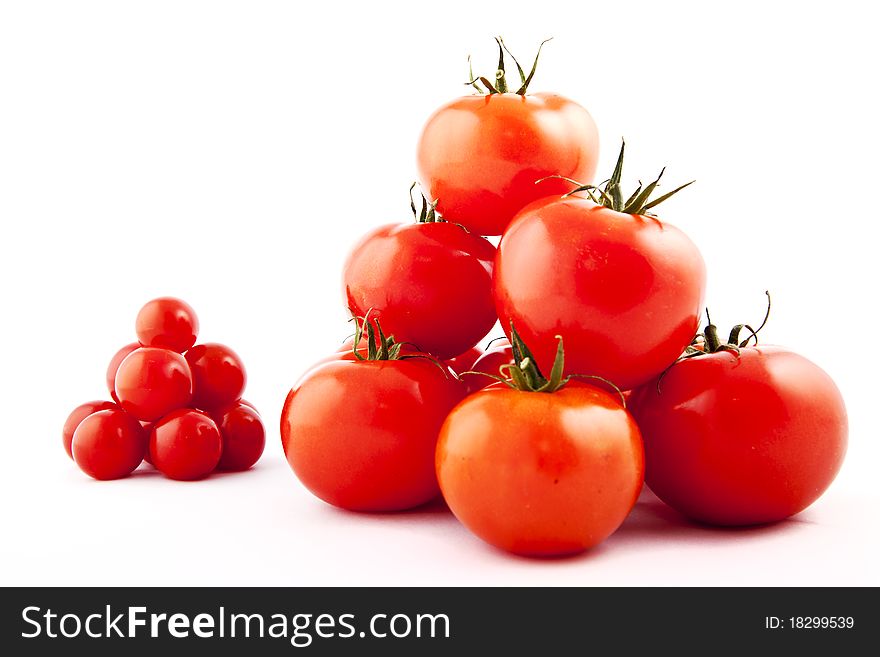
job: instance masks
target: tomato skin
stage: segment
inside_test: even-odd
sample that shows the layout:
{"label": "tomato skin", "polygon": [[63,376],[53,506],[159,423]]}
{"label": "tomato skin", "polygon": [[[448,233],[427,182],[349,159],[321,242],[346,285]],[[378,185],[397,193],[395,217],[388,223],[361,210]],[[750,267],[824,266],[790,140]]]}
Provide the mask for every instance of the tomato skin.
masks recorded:
{"label": "tomato skin", "polygon": [[138,313],[136,320],[136,330],[141,346],[163,348],[182,353],[195,344],[200,324],[193,308],[183,301],[173,297],[161,297],[147,302]]}
{"label": "tomato skin", "polygon": [[492,275],[496,248],[486,240],[449,222],[385,225],[369,233],[352,249],[345,264],[343,276],[343,292],[346,305],[354,316],[364,317],[370,311],[370,317],[379,320],[386,335],[393,335],[397,342],[410,342],[418,349],[443,359],[457,356],[476,344],[491,328],[496,320],[492,291]]}
{"label": "tomato skin", "polygon": [[180,480],[194,480],[203,478],[214,471],[221,457],[222,439],[218,426],[206,413],[192,409],[179,409],[167,415],[153,425],[149,441],[150,458],[154,466],[169,478]]}
{"label": "tomato skin", "polygon": [[73,459],[71,445],[74,433],[76,429],[83,420],[90,415],[99,411],[106,410],[114,410],[119,408],[117,404],[112,402],[99,400],[84,403],[76,407],[69,415],[64,424],[62,432],[62,443],[69,457]]}
{"label": "tomato skin", "polygon": [[193,405],[201,409],[208,410],[224,408],[238,401],[244,392],[247,377],[243,363],[237,354],[230,347],[217,343],[205,343],[193,347],[184,354],[193,374]]}
{"label": "tomato skin", "polygon": [[141,421],[150,422],[157,420],[171,411],[189,404],[192,396],[193,380],[189,365],[182,355],[170,350],[144,347],[131,352],[120,364],[115,379],[114,386],[122,408]]}
{"label": "tomato skin", "polygon": [[461,354],[452,358],[446,359],[444,362],[449,368],[457,374],[470,370],[479,357],[483,355],[483,350],[477,346],[473,346]]}
{"label": "tomato skin", "polygon": [[564,337],[566,346],[566,372],[603,376],[625,391],[659,374],[682,353],[697,331],[706,285],[705,264],[696,246],[678,229],[657,219],[620,213],[577,197],[537,201],[518,215],[499,244],[495,275],[495,301],[501,325],[509,335],[511,320],[534,354],[542,371],[549,371],[555,355],[558,334]]}
{"label": "tomato skin", "polygon": [[265,431],[262,421],[258,412],[246,402],[242,401],[214,416],[215,421],[220,431],[222,438],[222,453],[216,469],[228,471],[241,471],[252,467],[259,459],[263,452],[265,444]]}
{"label": "tomato skin", "polygon": [[102,410],[88,416],[79,423],[74,433],[72,443],[72,454],[75,461],[82,471],[97,480],[110,480],[125,477],[135,470],[142,461],[146,446],[147,437],[140,424],[135,418],[116,406],[115,409]]}
{"label": "tomato skin", "polygon": [[593,181],[598,157],[598,133],[591,115],[578,104],[557,94],[538,93],[522,96],[512,93],[464,96],[441,107],[429,118],[421,134],[417,149],[419,179],[429,198],[437,201],[437,210],[449,221],[459,223],[479,235],[501,235],[515,214],[530,202],[547,195],[559,196],[570,190],[572,186],[554,178],[535,185],[537,180],[554,175],[565,176],[586,184]]}
{"label": "tomato skin", "polygon": [[128,354],[141,347],[140,343],[131,343],[118,350],[109,363],[106,375],[107,388],[113,400],[118,403],[118,398],[115,389],[115,377],[121,363]]}
{"label": "tomato skin", "polygon": [[800,512],[816,500],[830,485],[842,464],[847,444],[847,416],[841,394],[827,373],[805,358],[775,345],[743,348],[738,355],[724,351],[697,357],[676,364],[662,377],[659,393],[654,381],[634,391],[629,404],[644,434],[647,465],[646,483],[659,498],[683,514],[706,523],[722,525],[748,525],[778,521]]}
{"label": "tomato skin", "polygon": [[[496,376],[500,376],[500,369],[503,365],[512,364],[514,360],[512,348],[508,340],[504,339],[495,343],[488,349],[475,361],[470,370],[476,372],[482,372]],[[468,393],[472,394],[491,385],[495,382],[491,377],[474,374],[469,374],[462,377]]]}
{"label": "tomato skin", "polygon": [[503,550],[529,556],[550,556],[577,553],[600,543],[620,526],[636,502],[643,482],[644,460],[639,430],[631,416],[610,394],[588,385],[572,382],[554,393],[522,392],[497,383],[468,397],[451,412],[440,432],[436,457],[437,474],[443,494],[452,512],[478,537]]}
{"label": "tomato skin", "polygon": [[439,493],[434,467],[434,454],[438,431],[447,413],[464,395],[463,387],[457,379],[445,375],[435,364],[423,358],[391,361],[331,361],[309,371],[289,393],[281,420],[281,434],[288,462],[300,481],[316,496],[328,503],[348,510],[382,512],[408,509],[430,501]]}

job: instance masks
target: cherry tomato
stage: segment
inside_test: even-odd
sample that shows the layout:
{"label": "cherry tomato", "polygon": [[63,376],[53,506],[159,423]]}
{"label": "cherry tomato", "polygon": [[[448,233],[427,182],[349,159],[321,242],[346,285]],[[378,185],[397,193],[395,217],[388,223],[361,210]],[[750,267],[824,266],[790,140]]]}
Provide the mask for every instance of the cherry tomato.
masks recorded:
{"label": "cherry tomato", "polygon": [[437,209],[447,220],[461,224],[478,235],[501,235],[517,212],[530,202],[547,195],[559,195],[571,189],[562,180],[550,179],[536,186],[535,182],[550,175],[559,175],[585,182],[593,181],[598,157],[598,133],[593,119],[583,107],[561,95],[541,93],[530,95],[499,93],[484,96],[476,95],[462,97],[442,106],[428,120],[418,141],[417,160],[420,181],[430,198],[437,200]]}
{"label": "cherry tomato", "polygon": [[193,387],[193,378],[189,366],[183,356],[173,351],[156,348],[141,348],[131,352],[120,364],[115,379],[115,389],[122,408],[133,415],[139,420],[150,422],[158,419],[173,410],[187,405],[191,399]]}
{"label": "cherry tomato", "polygon": [[496,263],[495,298],[499,319],[509,335],[511,321],[533,351],[542,369],[550,367],[556,348],[556,335],[563,335],[567,345],[566,372],[601,376],[626,390],[655,377],[681,354],[696,333],[706,285],[705,265],[697,248],[683,232],[653,217],[627,214],[597,205],[586,198],[572,197],[540,200],[520,213],[500,242]]}
{"label": "cherry tomato", "polygon": [[353,315],[363,317],[369,312],[373,318],[379,319],[386,334],[393,335],[397,342],[411,342],[419,349],[443,359],[457,356],[475,345],[491,328],[496,320],[491,286],[495,247],[486,240],[456,225],[443,222],[383,226],[369,233],[351,252],[344,267],[343,286],[347,306]]}
{"label": "cherry tomato", "polygon": [[255,464],[262,454],[265,446],[265,431],[262,421],[258,412],[246,402],[242,401],[237,404],[216,415],[214,419],[220,431],[222,438],[222,454],[216,469],[234,471],[246,470]]}
{"label": "cherry tomato", "polygon": [[70,457],[73,458],[71,446],[72,441],[75,430],[84,419],[93,413],[104,410],[113,410],[119,408],[117,404],[107,401],[97,400],[82,404],[75,408],[69,415],[64,424],[62,432],[62,440],[65,450]]}
{"label": "cherry tomato", "polygon": [[197,338],[199,326],[198,319],[192,307],[182,300],[171,297],[162,297],[150,301],[142,307],[137,316],[136,323],[136,328],[138,339],[143,346],[163,348],[168,349],[181,353],[192,347]]}
{"label": "cherry tomato", "polygon": [[449,415],[441,429],[436,454],[437,476],[445,499],[455,516],[480,538],[501,549],[522,555],[547,556],[575,553],[598,544],[617,529],[634,506],[643,482],[643,451],[638,427],[618,399],[606,392],[580,382],[571,381],[553,393],[513,390],[499,382],[466,398]]}
{"label": "cherry tomato", "polygon": [[129,353],[141,347],[140,343],[132,343],[123,347],[115,354],[111,360],[106,373],[106,380],[108,389],[113,400],[118,403],[118,398],[115,389],[115,377],[121,363]]}
{"label": "cherry tomato", "polygon": [[828,488],[841,466],[847,445],[847,417],[841,394],[827,373],[805,358],[775,345],[741,348],[738,354],[725,350],[688,359],[673,365],[658,383],[654,381],[634,391],[630,404],[644,436],[646,457],[646,483],[659,498],[682,513],[702,522],[723,525],[744,525],[773,522],[796,514],[814,502]]}
{"label": "cherry tomato", "polygon": [[483,350],[477,346],[474,346],[457,356],[444,360],[445,364],[457,374],[470,370],[478,358],[483,354]]}
{"label": "cherry tomato", "polygon": [[192,371],[194,383],[193,404],[200,409],[208,410],[219,409],[231,405],[240,399],[246,385],[246,374],[243,363],[237,354],[227,346],[217,343],[206,343],[192,347],[185,356]]}
{"label": "cherry tomato", "polygon": [[439,491],[434,470],[434,452],[439,428],[450,409],[463,397],[463,388],[459,381],[425,358],[411,358],[406,360],[331,361],[309,371],[289,393],[281,418],[281,436],[289,464],[304,485],[319,498],[338,507],[359,511],[394,511],[418,506],[436,497]]}
{"label": "cherry tomato", "polygon": [[[514,360],[511,344],[506,338],[495,342],[478,358],[469,369],[474,372],[481,372],[495,376],[500,376],[500,368],[504,365],[512,364]],[[492,377],[473,374],[461,376],[468,393],[471,394],[494,383]]]}
{"label": "cherry tomato", "polygon": [[75,461],[82,471],[96,479],[103,480],[118,479],[126,476],[136,469],[143,459],[147,437],[138,421],[132,416],[121,409],[117,407],[112,409],[101,410],[91,414],[81,421],[74,432],[72,443],[72,454]]}
{"label": "cherry tomato", "polygon": [[206,413],[191,409],[180,409],[170,413],[154,424],[149,441],[150,457],[155,467],[170,478],[181,480],[193,480],[205,477],[216,468],[221,457],[222,439],[218,426]]}

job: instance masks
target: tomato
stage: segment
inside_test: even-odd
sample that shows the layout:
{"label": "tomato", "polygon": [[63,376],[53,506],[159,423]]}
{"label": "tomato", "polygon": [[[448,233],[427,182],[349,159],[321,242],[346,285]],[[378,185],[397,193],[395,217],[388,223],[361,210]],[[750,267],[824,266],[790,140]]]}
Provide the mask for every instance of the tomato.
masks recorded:
{"label": "tomato", "polygon": [[148,465],[153,466],[149,451],[149,436],[151,435],[153,423],[140,421],[140,423],[147,438],[145,448],[143,459]]}
{"label": "tomato", "polygon": [[222,453],[216,469],[234,471],[246,470],[255,464],[262,454],[265,446],[265,430],[259,414],[251,405],[242,401],[214,416],[215,421],[220,431],[222,438]]}
{"label": "tomato", "polygon": [[519,360],[520,373],[531,370],[530,379],[541,385],[520,390],[498,382],[468,397],[451,411],[440,431],[436,455],[437,476],[445,500],[456,517],[477,536],[500,549],[529,556],[553,556],[579,552],[601,542],[618,528],[635,504],[643,482],[644,460],[639,428],[616,396],[580,381],[566,381],[553,374],[548,382],[525,360]]}
{"label": "tomato", "polygon": [[436,110],[423,128],[417,147],[417,165],[422,186],[437,203],[437,210],[450,221],[458,222],[479,235],[501,235],[515,214],[530,202],[547,195],[560,195],[568,189],[563,181],[551,178],[536,186],[538,180],[557,175],[590,182],[594,177],[598,157],[598,132],[592,117],[582,106],[560,95],[547,93],[527,94],[538,60],[537,54],[528,79],[519,67],[521,83],[514,93],[509,93],[504,68],[506,46],[497,38],[499,50],[498,75],[472,81],[478,94],[455,99]]}
{"label": "tomato", "polygon": [[[481,372],[499,377],[502,366],[514,363],[514,359],[511,344],[506,338],[493,343],[473,364],[469,369],[473,372]],[[494,380],[490,377],[476,374],[465,374],[462,378],[468,393],[471,394],[492,384]]]}
{"label": "tomato", "polygon": [[443,359],[457,356],[475,345],[491,328],[496,320],[492,294],[492,275],[496,248],[488,241],[454,224],[436,221],[401,225],[387,225],[370,232],[354,247],[344,266],[343,287],[347,307],[354,316],[362,317],[369,313],[380,322],[387,335],[393,335],[397,342],[410,342],[418,349]]}
{"label": "tomato", "polygon": [[477,346],[473,346],[461,354],[452,358],[446,359],[444,362],[449,368],[457,374],[470,370],[479,357],[483,355],[483,350]]}
{"label": "tomato", "polygon": [[138,421],[132,416],[121,409],[117,408],[98,411],[89,415],[79,423],[73,435],[72,444],[72,454],[75,461],[82,471],[95,479],[106,480],[122,478],[134,471],[142,461],[146,446],[147,437]]}
{"label": "tomato", "polygon": [[759,346],[702,355],[676,363],[658,382],[649,383],[633,392],[631,407],[644,435],[646,458],[646,483],[659,498],[685,515],[702,522],[723,525],[745,525],[774,522],[796,514],[814,502],[831,483],[842,464],[847,444],[847,418],[843,400],[831,377],[808,359],[778,346]]}
{"label": "tomato", "polygon": [[153,425],[149,441],[150,457],[155,467],[170,478],[181,480],[193,480],[205,477],[216,468],[221,457],[222,447],[222,438],[217,424],[205,413],[191,409],[179,409],[167,415]]}
{"label": "tomato", "polygon": [[118,398],[115,389],[115,379],[119,366],[126,356],[141,346],[139,343],[131,343],[118,350],[111,360],[106,373],[106,379],[108,390],[113,400],[118,403]]}
{"label": "tomato", "polygon": [[198,319],[192,307],[182,300],[171,297],[161,297],[150,301],[141,308],[136,319],[136,328],[138,339],[143,346],[163,348],[168,349],[181,353],[192,347],[196,340],[199,327]]}
{"label": "tomato", "polygon": [[439,494],[434,467],[434,452],[439,428],[449,411],[465,395],[461,383],[437,364],[425,358],[415,357],[395,360],[334,360],[308,371],[287,396],[281,419],[281,437],[289,464],[302,483],[314,494],[329,504],[355,511],[394,511],[414,507],[429,501]]}
{"label": "tomato", "polygon": [[[696,246],[682,231],[649,215],[619,211],[579,196],[544,199],[524,209],[512,223],[499,244],[495,273],[495,302],[501,324],[509,334],[511,322],[532,349],[542,369],[553,361],[557,335],[563,335],[568,346],[566,362],[568,372],[602,376],[623,390],[634,387],[659,374],[682,353],[697,331],[706,284],[705,264]],[[645,210],[653,206],[644,201],[638,208]],[[621,168],[623,149],[615,173]]]}
{"label": "tomato", "polygon": [[231,405],[240,399],[246,385],[246,375],[243,363],[236,353],[227,346],[217,343],[207,343],[194,346],[184,355],[192,371],[194,383],[193,405],[204,410],[218,409]]}
{"label": "tomato", "polygon": [[62,440],[65,450],[70,457],[73,458],[71,446],[72,441],[75,430],[84,419],[90,415],[99,411],[106,410],[114,410],[119,408],[117,404],[107,401],[97,400],[82,404],[75,408],[69,415],[64,424],[62,432]]}
{"label": "tomato", "polygon": [[155,348],[141,348],[131,352],[120,364],[115,379],[115,389],[122,408],[133,415],[139,420],[150,422],[158,419],[173,410],[187,405],[191,401],[193,386],[193,378],[188,364],[182,355],[170,350]]}

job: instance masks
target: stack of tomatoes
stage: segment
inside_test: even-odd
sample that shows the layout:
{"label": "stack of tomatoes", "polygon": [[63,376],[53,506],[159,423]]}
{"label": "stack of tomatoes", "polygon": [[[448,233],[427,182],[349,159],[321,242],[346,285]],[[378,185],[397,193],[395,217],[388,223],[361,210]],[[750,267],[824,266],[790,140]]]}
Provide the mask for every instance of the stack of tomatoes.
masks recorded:
{"label": "stack of tomatoes", "polygon": [[[566,554],[592,547],[618,528],[635,504],[645,480],[660,498],[694,519],[717,524],[754,524],[782,519],[807,507],[826,489],[841,465],[846,443],[846,415],[839,392],[827,375],[807,360],[781,348],[757,346],[758,329],[739,325],[724,342],[712,324],[699,331],[707,274],[699,249],[680,229],[656,216],[654,208],[687,185],[659,194],[660,177],[627,191],[622,183],[624,146],[613,171],[601,185],[592,184],[597,164],[599,134],[588,111],[558,94],[528,93],[539,57],[527,73],[514,58],[519,81],[511,85],[504,68],[510,53],[499,38],[499,66],[494,75],[470,80],[476,92],[441,107],[426,122],[416,150],[423,195],[415,223],[383,225],[364,236],[348,257],[343,276],[345,302],[358,326],[350,346],[309,370],[288,394],[281,420],[282,442],[291,468],[315,495],[338,507],[365,512],[409,509],[442,494],[454,514],[479,537],[505,550],[528,555]],[[483,354],[476,347],[498,319],[507,337]],[[497,248],[485,236],[501,236]]]}
{"label": "stack of tomatoes", "polygon": [[179,299],[165,297],[151,300],[138,313],[136,323],[138,342],[127,345],[116,353],[107,369],[107,385],[113,401],[94,401],[80,405],[68,417],[63,430],[64,448],[85,473],[97,479],[114,479],[127,476],[145,460],[170,478],[184,480],[200,479],[217,469],[232,471],[248,469],[259,459],[264,447],[265,433],[260,416],[252,405],[241,398],[246,384],[245,368],[237,354],[225,345],[214,343],[196,344],[198,320],[193,308]]}

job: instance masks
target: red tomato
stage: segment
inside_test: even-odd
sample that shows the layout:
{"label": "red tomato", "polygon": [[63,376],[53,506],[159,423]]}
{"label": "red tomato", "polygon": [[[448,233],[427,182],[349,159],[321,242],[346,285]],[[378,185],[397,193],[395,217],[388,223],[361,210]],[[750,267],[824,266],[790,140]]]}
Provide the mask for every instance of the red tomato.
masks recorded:
{"label": "red tomato", "polygon": [[[469,369],[474,372],[481,372],[496,376],[500,376],[500,368],[504,365],[512,364],[514,359],[510,342],[506,339],[496,342],[479,357]],[[494,383],[492,377],[475,374],[461,376],[468,393],[471,394]]]}
{"label": "red tomato", "polygon": [[218,409],[231,405],[240,399],[246,384],[246,375],[243,363],[236,353],[228,347],[218,343],[207,343],[192,347],[185,356],[192,371],[194,383],[193,405],[204,410]]}
{"label": "red tomato", "polygon": [[740,349],[738,355],[725,350],[688,359],[673,365],[658,383],[652,382],[634,391],[630,406],[644,434],[646,457],[646,483],[659,498],[682,513],[702,522],[724,525],[745,525],[779,521],[808,507],[828,488],[843,462],[847,441],[847,418],[843,400],[835,384],[825,372],[805,358],[779,347],[761,346]]}
{"label": "red tomato", "polygon": [[222,445],[222,437],[216,423],[207,414],[191,409],[179,409],[164,417],[153,425],[149,443],[150,457],[155,467],[170,478],[181,480],[193,480],[205,477],[215,469],[221,457]]}
{"label": "red tomato", "polygon": [[150,422],[158,419],[173,410],[187,405],[191,401],[193,386],[193,378],[189,366],[183,356],[173,351],[156,348],[140,348],[127,355],[121,363],[115,377],[115,389],[122,408],[133,415],[139,420]]}
{"label": "red tomato", "polygon": [[231,471],[239,471],[248,469],[255,464],[262,454],[265,446],[265,431],[262,421],[258,412],[246,402],[242,401],[237,404],[216,415],[214,419],[220,431],[222,438],[222,454],[216,469]]}
{"label": "red tomato", "polygon": [[71,446],[72,441],[75,430],[84,419],[90,415],[99,411],[106,410],[114,410],[119,408],[117,404],[107,401],[97,400],[82,404],[74,409],[69,415],[64,424],[62,434],[63,445],[68,455],[73,458]]}
{"label": "red tomato", "polygon": [[586,199],[573,196],[540,201],[520,213],[500,242],[496,264],[495,297],[499,320],[508,333],[511,321],[537,357],[540,367],[549,369],[556,350],[556,335],[563,335],[568,346],[566,358],[567,372],[603,376],[622,389],[629,389],[657,375],[680,355],[696,333],[706,285],[705,265],[699,251],[684,233],[656,218],[622,213],[596,204]]}
{"label": "red tomato", "polygon": [[120,408],[97,411],[83,419],[76,428],[72,442],[72,454],[75,461],[82,471],[96,479],[103,480],[118,479],[126,476],[136,469],[143,459],[147,437],[138,421]]}
{"label": "red tomato", "polygon": [[458,374],[462,372],[470,370],[478,358],[482,356],[483,352],[481,348],[474,346],[459,355],[444,361],[448,367]]}
{"label": "red tomato", "polygon": [[149,451],[149,437],[152,432],[152,423],[146,422],[141,421],[140,423],[147,437],[143,459],[145,462],[151,466],[153,466]]}
{"label": "red tomato", "polygon": [[437,200],[437,209],[447,220],[460,223],[478,235],[501,235],[517,212],[530,202],[547,195],[558,196],[571,188],[560,180],[548,180],[536,186],[535,182],[550,175],[560,175],[586,182],[593,181],[598,157],[598,133],[591,115],[578,104],[559,95],[541,93],[530,95],[500,93],[483,96],[475,95],[459,98],[439,108],[428,120],[421,134],[417,149],[417,162],[420,180],[429,197]]}
{"label": "red tomato", "polygon": [[354,316],[364,317],[369,311],[373,318],[379,319],[386,334],[393,335],[397,342],[411,342],[419,349],[443,359],[457,356],[476,344],[491,328],[496,320],[492,297],[492,274],[496,248],[486,240],[452,223],[432,222],[384,226],[371,232],[358,243],[348,257],[343,273],[343,288],[347,306]]}
{"label": "red tomato", "polygon": [[615,396],[581,382],[571,381],[552,393],[513,390],[500,383],[469,396],[452,411],[441,428],[436,457],[437,474],[444,497],[455,516],[476,535],[492,545],[517,554],[543,556],[577,553],[602,541],[619,527],[636,502],[643,480],[643,450],[637,425]]}
{"label": "red tomato", "polygon": [[119,366],[126,356],[141,346],[139,343],[132,343],[123,347],[115,354],[111,360],[106,373],[106,380],[108,389],[113,400],[118,403],[118,398],[115,389],[115,379]]}
{"label": "red tomato", "polygon": [[198,319],[192,307],[182,300],[171,297],[162,297],[150,301],[142,307],[138,314],[136,321],[136,328],[138,339],[143,346],[163,348],[168,349],[181,353],[192,347],[196,340],[199,327]]}
{"label": "red tomato", "polygon": [[450,409],[463,397],[463,390],[459,381],[443,372],[435,363],[423,358],[410,358],[405,360],[331,361],[309,371],[289,393],[281,417],[281,436],[289,464],[304,485],[319,498],[338,507],[359,511],[395,511],[417,506],[433,499],[439,493],[434,468],[434,452],[439,428]]}

